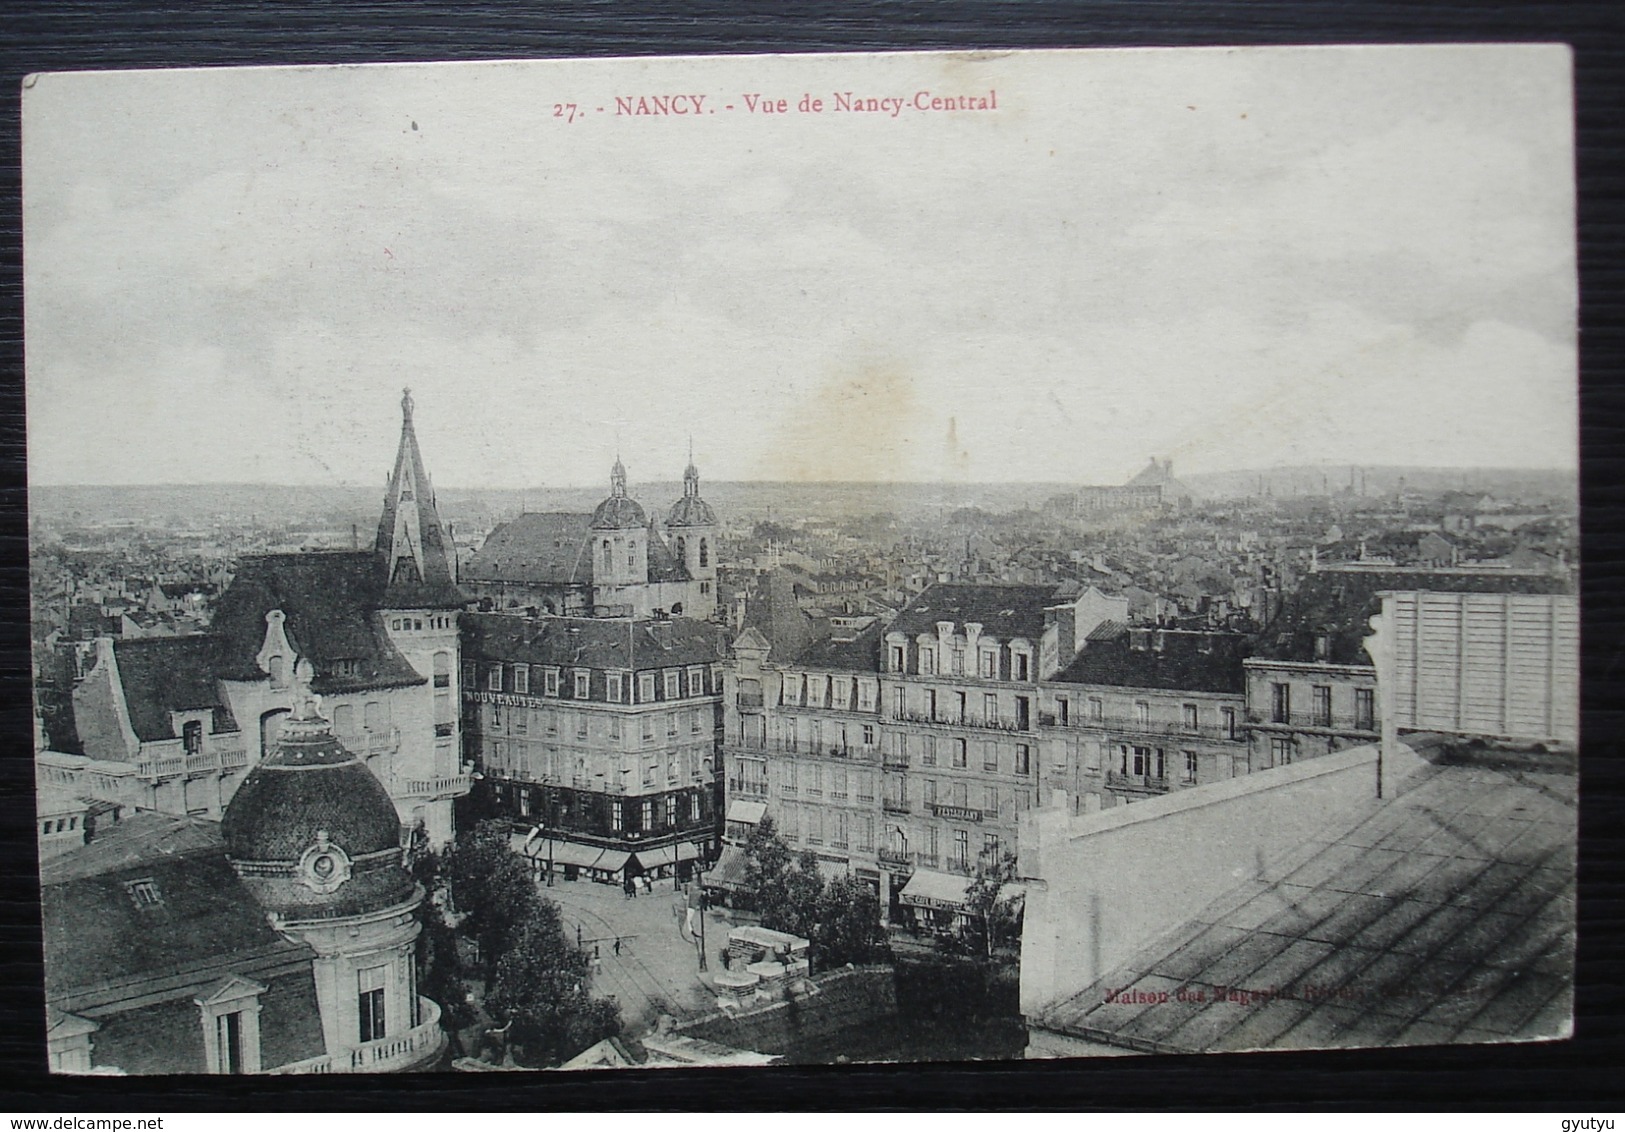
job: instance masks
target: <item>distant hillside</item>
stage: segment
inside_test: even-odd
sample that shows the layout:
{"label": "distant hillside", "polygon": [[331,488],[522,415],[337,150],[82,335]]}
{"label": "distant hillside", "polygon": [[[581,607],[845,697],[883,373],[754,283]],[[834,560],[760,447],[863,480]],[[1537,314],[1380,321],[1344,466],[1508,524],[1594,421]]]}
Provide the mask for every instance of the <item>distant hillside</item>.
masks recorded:
{"label": "distant hillside", "polygon": [[1353,486],[1356,493],[1374,497],[1393,494],[1401,489],[1423,492],[1464,491],[1505,498],[1529,500],[1573,501],[1577,494],[1577,473],[1554,469],[1459,469],[1453,468],[1331,465],[1283,467],[1180,476],[1192,489],[1206,499],[1257,495],[1266,491],[1275,496],[1339,494]]}

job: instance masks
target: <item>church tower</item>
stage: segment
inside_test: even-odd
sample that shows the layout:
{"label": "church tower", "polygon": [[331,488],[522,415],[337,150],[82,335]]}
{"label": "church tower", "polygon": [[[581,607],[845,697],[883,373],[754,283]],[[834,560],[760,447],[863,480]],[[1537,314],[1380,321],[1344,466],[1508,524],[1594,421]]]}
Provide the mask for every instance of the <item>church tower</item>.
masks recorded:
{"label": "church tower", "polygon": [[627,494],[627,470],[617,456],[611,475],[611,494],[597,506],[590,524],[592,551],[592,576],[595,607],[646,617],[648,611],[638,608],[649,583],[647,521],[643,508]]}
{"label": "church tower", "polygon": [[674,552],[683,563],[692,581],[690,599],[685,608],[689,617],[710,619],[716,608],[717,546],[717,519],[714,511],[700,496],[699,473],[691,454],[684,476],[684,495],[670,509],[666,523],[668,539]]}
{"label": "church tower", "polygon": [[414,427],[414,403],[409,389],[403,390],[401,438],[374,546],[382,593],[378,614],[393,644],[423,678],[423,685],[404,690],[391,710],[390,725],[400,734],[400,745],[392,761],[390,785],[404,827],[422,825],[432,844],[443,845],[453,837],[452,798],[468,790],[461,762],[460,715],[460,646],[458,612],[468,601],[456,584],[455,551],[438,514],[433,487],[423,464]]}

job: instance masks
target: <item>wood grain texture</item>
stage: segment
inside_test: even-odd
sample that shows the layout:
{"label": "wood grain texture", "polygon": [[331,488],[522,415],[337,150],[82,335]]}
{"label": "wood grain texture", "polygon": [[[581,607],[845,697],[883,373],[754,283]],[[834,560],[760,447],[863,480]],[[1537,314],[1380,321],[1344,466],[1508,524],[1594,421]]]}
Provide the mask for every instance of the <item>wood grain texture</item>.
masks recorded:
{"label": "wood grain texture", "polygon": [[[1621,198],[1625,91],[1618,3],[1242,3],[880,2],[707,4],[635,2],[477,3],[121,3],[109,0],[10,5],[0,17],[0,90],[8,117],[0,138],[0,376],[0,826],[8,861],[0,904],[1,1108],[21,1113],[212,1109],[452,1109],[494,1112],[563,1108],[1169,1108],[1275,1109],[1399,1107],[1581,1109],[1620,1108],[1625,998],[1619,927],[1625,916],[1620,864],[1621,776],[1615,756],[1622,714],[1619,686],[1625,647],[1624,531],[1625,447],[1621,442],[1625,264]],[[1580,1021],[1577,1041],[1545,1046],[1024,1064],[521,1077],[462,1075],[404,1080],[53,1080],[44,1075],[39,921],[32,822],[31,718],[28,656],[18,101],[25,74],[46,70],[840,50],[1223,44],[1491,41],[1567,41],[1575,46],[1581,204],[1585,679]]]}

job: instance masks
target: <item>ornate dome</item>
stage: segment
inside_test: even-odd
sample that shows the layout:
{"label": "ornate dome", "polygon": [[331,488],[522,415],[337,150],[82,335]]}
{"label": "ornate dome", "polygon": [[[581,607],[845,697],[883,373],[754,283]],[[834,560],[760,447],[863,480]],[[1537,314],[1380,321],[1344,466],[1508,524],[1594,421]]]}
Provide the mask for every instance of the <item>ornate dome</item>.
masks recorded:
{"label": "ornate dome", "polygon": [[304,673],[296,673],[296,708],[286,719],[275,751],[249,773],[224,812],[221,828],[229,859],[261,904],[294,920],[354,915],[390,907],[409,899],[416,885],[403,867],[399,818],[385,786],[334,736],[299,676],[308,680],[309,662],[300,660]]}
{"label": "ornate dome", "polygon": [[697,496],[685,496],[672,505],[668,514],[667,527],[676,527],[716,526],[717,521],[715,513],[711,507]]}
{"label": "ornate dome", "polygon": [[594,512],[591,523],[591,530],[614,530],[641,529],[647,525],[648,520],[642,507],[626,495],[626,470],[618,457],[612,471],[610,496],[600,503]]}
{"label": "ornate dome", "polygon": [[684,474],[684,495],[669,509],[667,527],[682,527],[715,526],[717,521],[715,511],[699,497],[699,474],[691,454],[689,463]]}

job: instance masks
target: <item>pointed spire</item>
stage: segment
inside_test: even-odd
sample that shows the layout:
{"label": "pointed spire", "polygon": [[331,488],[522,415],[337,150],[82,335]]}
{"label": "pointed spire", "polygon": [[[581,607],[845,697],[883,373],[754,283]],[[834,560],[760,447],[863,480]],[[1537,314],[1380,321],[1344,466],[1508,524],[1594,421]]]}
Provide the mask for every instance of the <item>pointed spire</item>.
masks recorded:
{"label": "pointed spire", "polygon": [[699,494],[699,473],[694,461],[692,435],[689,439],[688,463],[684,475],[684,497],[689,498],[697,498]]}
{"label": "pointed spire", "polygon": [[617,498],[624,498],[627,493],[626,489],[627,473],[618,453],[611,475],[611,496]]}
{"label": "pointed spire", "polygon": [[389,477],[374,551],[386,588],[385,600],[389,608],[405,608],[462,604],[448,556],[450,544],[437,511],[432,483],[423,464],[414,427],[414,402],[408,387],[401,398],[402,426],[393,474]]}

